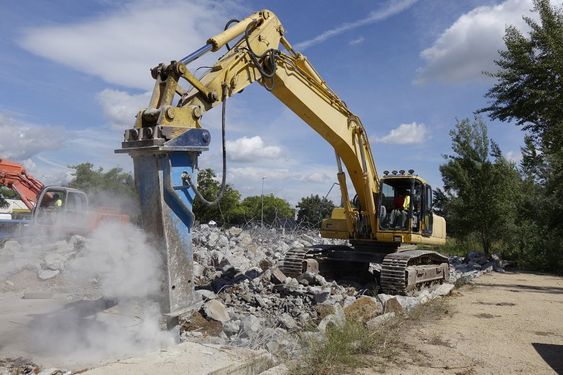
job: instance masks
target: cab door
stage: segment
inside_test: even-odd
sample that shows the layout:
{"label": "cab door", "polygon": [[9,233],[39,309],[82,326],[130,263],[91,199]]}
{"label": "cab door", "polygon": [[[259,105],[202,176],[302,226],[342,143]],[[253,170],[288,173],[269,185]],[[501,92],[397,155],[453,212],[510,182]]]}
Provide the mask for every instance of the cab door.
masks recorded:
{"label": "cab door", "polygon": [[425,236],[432,236],[433,221],[432,200],[433,195],[432,190],[430,185],[424,185],[423,191],[422,208],[422,234]]}

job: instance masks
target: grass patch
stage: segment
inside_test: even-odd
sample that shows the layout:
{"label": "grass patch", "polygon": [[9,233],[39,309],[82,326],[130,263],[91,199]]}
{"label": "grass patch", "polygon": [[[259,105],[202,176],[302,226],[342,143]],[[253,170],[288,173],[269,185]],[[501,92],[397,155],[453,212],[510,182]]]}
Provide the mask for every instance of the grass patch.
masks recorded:
{"label": "grass patch", "polygon": [[[370,329],[360,322],[347,320],[343,326],[329,325],[324,336],[310,332],[302,336],[302,355],[291,367],[291,374],[306,375],[321,374],[325,375],[342,374],[359,367],[380,367],[384,369],[387,363],[398,357],[398,353],[405,352],[412,356],[411,349],[402,340],[402,336],[411,329],[422,324],[439,320],[445,317],[452,316],[454,312],[452,308],[443,297],[418,306],[406,314],[389,320],[374,329]],[[449,343],[436,340],[435,344],[448,346]]]}
{"label": "grass patch", "polygon": [[427,341],[428,344],[436,346],[440,346],[451,347],[451,343],[448,341],[443,339],[439,336],[435,334]]}
{"label": "grass patch", "polygon": [[450,304],[447,299],[443,298],[438,298],[430,301],[428,303],[419,305],[410,311],[406,318],[409,322],[423,323],[427,323],[439,320],[445,317],[451,317],[455,312]]}
{"label": "grass patch", "polygon": [[[307,336],[302,339],[304,354],[292,370],[292,374],[306,375],[321,374],[341,374],[347,369],[359,367],[365,363],[365,355],[381,353],[386,348],[388,339],[392,336],[390,331],[384,332],[383,327],[376,329],[369,329],[362,322],[348,320],[341,326],[331,325],[327,328],[325,337],[313,336]],[[385,327],[395,326],[394,322],[387,322]]]}

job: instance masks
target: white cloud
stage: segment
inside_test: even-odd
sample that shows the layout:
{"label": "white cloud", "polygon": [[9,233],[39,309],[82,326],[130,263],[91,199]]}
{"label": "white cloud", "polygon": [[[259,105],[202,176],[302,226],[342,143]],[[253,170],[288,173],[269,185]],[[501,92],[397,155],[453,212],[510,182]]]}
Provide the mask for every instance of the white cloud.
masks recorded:
{"label": "white cloud", "polygon": [[260,136],[256,136],[252,137],[244,137],[231,141],[226,141],[227,155],[229,160],[243,162],[251,162],[263,159],[275,159],[280,157],[282,153],[281,148],[277,146],[266,146]]}
{"label": "white cloud", "polygon": [[334,173],[331,175],[328,174],[323,172],[314,172],[309,174],[304,175],[303,174],[301,179],[304,181],[316,183],[326,183],[327,181],[331,181],[335,179],[335,177]]}
{"label": "white cloud", "polygon": [[32,53],[69,66],[77,70],[100,77],[107,82],[134,88],[150,89],[153,83],[148,70],[159,63],[181,58],[204,44],[209,37],[221,31],[225,20],[229,19],[238,8],[233,1],[198,1],[163,0],[157,1],[140,0],[126,3],[118,7],[112,12],[87,21],[64,25],[32,27],[24,31],[20,45]]}
{"label": "white cloud", "polygon": [[105,168],[120,166],[129,169],[130,161],[128,156],[116,156],[113,151],[120,146],[121,132],[105,127],[88,128],[73,130],[62,127],[30,123],[8,112],[0,112],[0,158],[10,159],[22,164],[30,173],[45,184],[62,184],[70,181],[72,171],[68,166],[88,161]]}
{"label": "white cloud", "polygon": [[97,98],[102,108],[103,113],[107,117],[111,124],[112,128],[117,129],[125,129],[133,127],[135,121],[135,117],[139,110],[147,107],[150,99],[150,92],[136,95],[132,95],[123,91],[108,89],[106,89],[97,94]]}
{"label": "white cloud", "polygon": [[[336,166],[329,167],[324,165],[312,164],[304,165],[298,162],[299,168],[292,164],[288,169],[285,164],[281,167],[270,161],[267,165],[255,166],[233,167],[228,170],[227,182],[232,185],[241,192],[243,196],[260,195],[262,186],[262,178],[264,178],[264,194],[273,194],[288,200],[293,205],[297,204],[300,198],[314,194],[322,196],[326,195],[333,183],[337,181],[336,174]],[[340,202],[340,190],[337,188],[333,188],[328,198],[336,202]],[[353,187],[349,182],[348,187],[353,196]]]}
{"label": "white cloud", "polygon": [[0,112],[0,158],[12,159],[20,162],[30,158],[44,151],[60,148],[63,144],[63,138],[61,130],[55,127],[41,126],[27,123],[18,119],[12,118],[8,114]]}
{"label": "white cloud", "polygon": [[402,124],[398,127],[392,130],[385,136],[376,138],[376,142],[382,143],[393,144],[419,144],[424,142],[428,138],[429,134],[427,127],[423,124],[421,124],[415,122],[408,124]]}
{"label": "white cloud", "polygon": [[357,38],[350,41],[348,44],[352,46],[361,44],[362,43],[365,41],[364,37],[361,36]]}
{"label": "white cloud", "polygon": [[253,181],[258,181],[264,178],[273,181],[279,181],[284,180],[291,177],[292,173],[288,169],[282,168],[256,167],[236,167],[230,169],[230,173],[232,178],[241,180],[245,180],[249,179]]}
{"label": "white cloud", "polygon": [[505,158],[509,161],[516,163],[519,163],[522,159],[522,153],[520,152],[508,151],[505,156]]}
{"label": "white cloud", "polygon": [[372,12],[366,17],[356,21],[355,22],[345,23],[323,32],[315,37],[305,41],[298,43],[293,47],[298,50],[304,50],[310,47],[321,43],[333,37],[353,29],[370,24],[382,21],[411,7],[418,0],[397,0],[388,2],[385,6]]}
{"label": "white cloud", "polygon": [[[504,49],[503,38],[506,26],[513,25],[525,33],[529,28],[521,17],[526,16],[533,18],[537,17],[529,11],[533,8],[532,0],[508,0],[498,5],[490,6],[480,6],[459,17],[449,28],[445,30],[432,46],[421,51],[421,57],[426,63],[424,67],[418,69],[417,83],[424,83],[429,81],[454,82],[462,82],[477,79],[483,79],[483,71],[496,71],[494,60],[498,58],[498,50]],[[557,0],[552,3],[562,1]]]}

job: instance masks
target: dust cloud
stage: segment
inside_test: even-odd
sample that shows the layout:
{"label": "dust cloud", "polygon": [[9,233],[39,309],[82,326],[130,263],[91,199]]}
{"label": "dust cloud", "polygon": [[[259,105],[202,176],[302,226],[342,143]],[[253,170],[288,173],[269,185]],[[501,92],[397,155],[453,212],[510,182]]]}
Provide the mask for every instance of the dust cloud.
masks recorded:
{"label": "dust cloud", "polygon": [[[85,237],[73,236],[64,240],[55,240],[55,225],[43,234],[42,240],[37,239],[38,230],[30,240],[8,241],[4,247],[0,246],[0,285],[4,281],[14,286],[10,292],[29,293],[47,291],[52,293],[52,299],[60,302],[55,309],[21,312],[30,317],[17,331],[23,344],[17,349],[35,359],[43,359],[51,366],[71,367],[91,365],[144,352],[157,350],[176,343],[178,332],[161,330],[159,322],[160,317],[159,300],[162,276],[162,259],[158,252],[150,246],[144,232],[131,223],[105,222]],[[51,272],[48,279],[43,278],[46,272]]]}

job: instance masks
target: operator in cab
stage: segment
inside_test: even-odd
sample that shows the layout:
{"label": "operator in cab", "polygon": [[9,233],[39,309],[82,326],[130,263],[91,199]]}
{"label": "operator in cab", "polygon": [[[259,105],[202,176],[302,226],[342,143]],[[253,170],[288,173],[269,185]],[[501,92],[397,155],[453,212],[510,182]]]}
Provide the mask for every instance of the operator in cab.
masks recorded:
{"label": "operator in cab", "polygon": [[391,213],[390,220],[391,226],[397,228],[405,228],[406,221],[407,217],[407,213],[410,207],[410,195],[407,189],[397,190],[394,200],[394,208]]}

